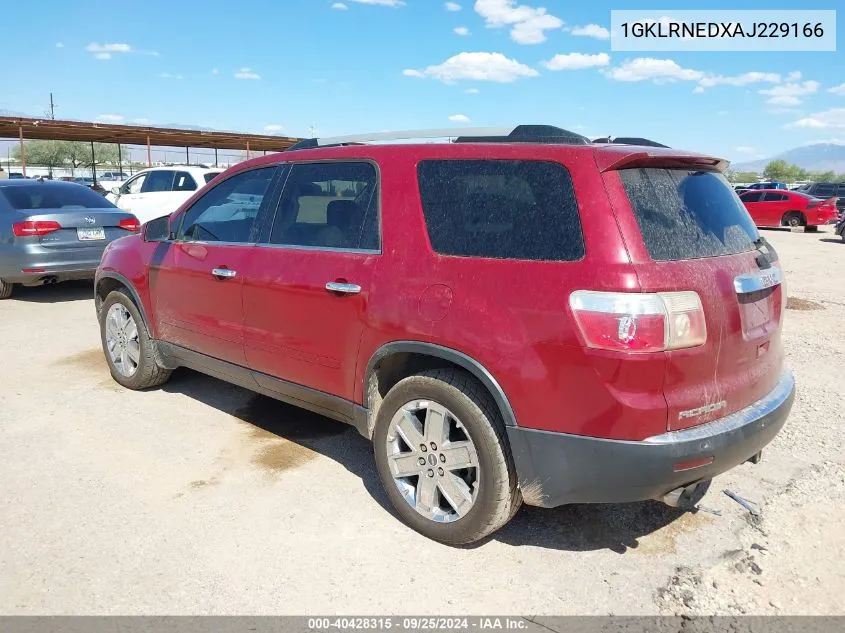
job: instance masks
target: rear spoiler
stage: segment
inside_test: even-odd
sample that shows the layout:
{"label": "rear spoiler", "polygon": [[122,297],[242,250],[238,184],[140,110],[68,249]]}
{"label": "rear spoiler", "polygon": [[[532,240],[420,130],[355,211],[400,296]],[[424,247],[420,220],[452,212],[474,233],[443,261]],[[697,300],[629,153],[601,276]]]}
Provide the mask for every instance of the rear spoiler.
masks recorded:
{"label": "rear spoiler", "polygon": [[724,172],[731,163],[726,160],[702,155],[677,152],[649,151],[619,152],[620,151],[600,151],[596,153],[596,162],[601,172],[633,168],[656,167],[660,168],[693,169],[708,171]]}

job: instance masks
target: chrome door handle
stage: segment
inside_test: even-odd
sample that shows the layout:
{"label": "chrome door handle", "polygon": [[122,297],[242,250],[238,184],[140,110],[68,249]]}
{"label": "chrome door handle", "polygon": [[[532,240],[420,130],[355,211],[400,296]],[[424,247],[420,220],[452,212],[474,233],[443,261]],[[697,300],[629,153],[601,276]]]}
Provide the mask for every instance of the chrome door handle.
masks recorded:
{"label": "chrome door handle", "polygon": [[211,271],[213,276],[219,279],[230,279],[236,277],[237,271],[225,268],[216,268]]}
{"label": "chrome door handle", "polygon": [[361,292],[361,286],[349,283],[333,282],[329,282],[325,284],[326,291],[343,294],[357,294]]}

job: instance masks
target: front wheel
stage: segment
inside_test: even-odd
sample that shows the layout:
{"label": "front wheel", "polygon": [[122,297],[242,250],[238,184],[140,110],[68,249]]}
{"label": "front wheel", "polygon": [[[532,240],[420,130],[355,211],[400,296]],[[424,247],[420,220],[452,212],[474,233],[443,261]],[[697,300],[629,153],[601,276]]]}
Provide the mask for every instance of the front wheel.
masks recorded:
{"label": "front wheel", "polygon": [[160,385],[168,380],[172,372],[159,366],[156,362],[154,344],[149,335],[138,308],[128,294],[121,290],[110,292],[103,303],[99,313],[102,345],[111,374],[115,381],[125,387],[135,390],[144,389]]}
{"label": "front wheel", "polygon": [[0,300],[9,298],[11,296],[13,289],[13,284],[0,279]]}
{"label": "front wheel", "polygon": [[381,481],[394,508],[405,523],[428,538],[452,545],[464,545],[480,540],[503,526],[518,510],[521,499],[501,417],[491,397],[481,385],[465,372],[448,369],[426,371],[401,380],[388,393],[379,409],[373,441],[376,463]]}

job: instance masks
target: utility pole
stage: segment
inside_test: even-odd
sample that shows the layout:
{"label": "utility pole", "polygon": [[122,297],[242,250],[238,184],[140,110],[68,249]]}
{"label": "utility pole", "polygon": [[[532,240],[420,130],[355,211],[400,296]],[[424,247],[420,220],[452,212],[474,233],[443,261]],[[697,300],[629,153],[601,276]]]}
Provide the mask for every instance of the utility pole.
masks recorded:
{"label": "utility pole", "polygon": [[51,91],[50,96],[50,115],[51,119],[55,120],[55,104],[53,100],[53,94]]}

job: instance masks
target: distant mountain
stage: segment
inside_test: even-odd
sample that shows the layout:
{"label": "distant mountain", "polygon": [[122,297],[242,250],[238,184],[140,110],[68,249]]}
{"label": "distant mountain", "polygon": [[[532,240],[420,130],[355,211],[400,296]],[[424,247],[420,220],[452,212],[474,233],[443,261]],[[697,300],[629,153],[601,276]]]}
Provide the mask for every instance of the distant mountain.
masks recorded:
{"label": "distant mountain", "polygon": [[770,158],[746,162],[732,164],[731,169],[735,171],[752,171],[761,172],[771,160],[784,160],[789,163],[811,171],[822,172],[831,170],[838,173],[845,173],[845,144],[818,143],[791,149]]}

